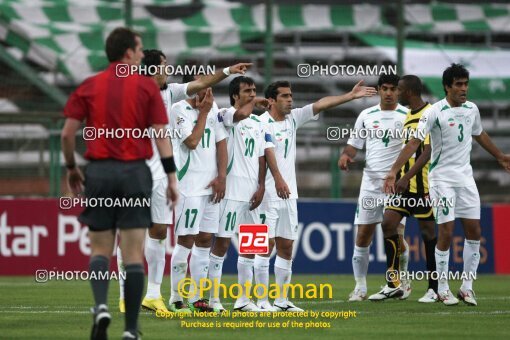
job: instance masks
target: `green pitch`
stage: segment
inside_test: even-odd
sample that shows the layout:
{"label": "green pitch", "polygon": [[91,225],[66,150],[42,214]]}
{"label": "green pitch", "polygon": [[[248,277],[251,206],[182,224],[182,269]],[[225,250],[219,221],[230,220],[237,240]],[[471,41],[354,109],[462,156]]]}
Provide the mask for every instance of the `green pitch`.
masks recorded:
{"label": "green pitch", "polygon": [[[462,304],[448,308],[440,303],[429,305],[419,304],[416,300],[424,294],[426,282],[412,282],[413,292],[407,301],[392,300],[376,303],[367,301],[359,303],[347,303],[346,299],[353,286],[352,275],[293,275],[294,283],[330,283],[333,287],[333,300],[306,300],[292,299],[296,304],[306,310],[321,311],[356,311],[356,318],[331,320],[320,318],[312,321],[330,323],[330,328],[322,329],[287,328],[273,329],[264,328],[252,329],[193,329],[181,327],[181,321],[158,318],[152,312],[142,311],[140,321],[143,339],[193,339],[198,338],[227,340],[232,339],[274,339],[288,336],[287,340],[302,339],[376,338],[404,337],[419,338],[508,338],[510,331],[510,276],[480,275],[474,286],[477,294],[478,307],[470,307]],[[88,310],[93,303],[89,283],[81,281],[56,281],[45,283],[36,283],[33,277],[0,277],[0,339],[88,339],[92,319]],[[116,282],[110,282],[110,308],[113,320],[109,328],[110,339],[119,339],[123,328],[123,317],[118,311],[118,287]],[[219,324],[227,322],[251,322],[255,319],[218,318],[186,318],[187,322],[200,320]],[[376,292],[382,283],[383,275],[371,275],[368,280],[370,294]],[[258,321],[283,325],[289,318],[270,319],[265,318]],[[169,278],[165,276],[162,290],[168,300]],[[223,281],[228,284],[233,283],[236,277],[229,274]],[[450,286],[455,294],[461,282],[452,282]],[[233,308],[232,300],[223,300],[225,308]],[[289,319],[305,323],[312,318]]]}

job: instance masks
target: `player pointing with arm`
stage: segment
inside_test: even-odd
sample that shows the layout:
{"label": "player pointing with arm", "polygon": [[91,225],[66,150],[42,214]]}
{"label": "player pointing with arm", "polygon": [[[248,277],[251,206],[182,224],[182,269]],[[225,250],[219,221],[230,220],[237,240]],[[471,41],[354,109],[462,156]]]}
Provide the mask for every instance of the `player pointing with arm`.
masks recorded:
{"label": "player pointing with arm", "polygon": [[[447,278],[449,258],[455,219],[460,218],[464,228],[465,238],[463,254],[464,264],[464,275],[476,274],[480,257],[480,239],[481,235],[480,218],[480,201],[470,162],[470,154],[472,146],[472,136],[485,149],[498,160],[505,170],[510,171],[510,155],[503,154],[493,143],[489,136],[483,131],[479,111],[475,104],[467,100],[469,73],[461,64],[453,64],[444,71],[442,81],[446,97],[435,104],[424,113],[417,127],[417,138],[411,140],[401,152],[385,179],[384,187],[386,192],[394,192],[396,173],[418,148],[425,136],[430,135],[432,151],[432,160],[429,170],[430,195],[433,203],[437,205],[434,209],[435,218],[438,225],[438,237],[435,252],[436,266],[439,273],[438,296],[445,305],[457,305],[459,301],[450,291]],[[464,280],[457,294],[458,298],[470,305],[477,305],[472,285],[472,279],[468,278]]]}
{"label": "player pointing with arm", "polygon": [[[350,93],[339,96],[331,96],[325,97],[312,104],[307,105],[302,108],[292,109],[293,98],[290,83],[286,81],[278,81],[269,85],[264,93],[271,106],[269,111],[260,116],[260,120],[267,124],[267,129],[275,146],[275,153],[278,168],[291,189],[289,194],[276,192],[274,177],[269,173],[266,178],[266,192],[261,208],[266,217],[265,223],[269,226],[269,238],[275,240],[277,252],[275,263],[275,277],[276,283],[280,288],[279,295],[274,302],[273,306],[279,311],[303,311],[287,299],[286,291],[284,284],[290,283],[292,272],[292,255],[293,243],[297,238],[298,229],[297,206],[297,190],[295,166],[296,156],[296,135],[297,129],[312,119],[318,119],[318,113],[322,111],[355,99],[374,95],[376,93],[374,88],[362,86],[362,81],[356,84]],[[255,263],[255,273],[257,279],[257,267],[269,267],[269,257],[256,256]],[[256,282],[267,285],[268,277],[262,277],[266,282]],[[268,300],[258,301],[259,306]],[[289,199],[281,199],[282,193]],[[270,254],[274,243],[270,242]]]}

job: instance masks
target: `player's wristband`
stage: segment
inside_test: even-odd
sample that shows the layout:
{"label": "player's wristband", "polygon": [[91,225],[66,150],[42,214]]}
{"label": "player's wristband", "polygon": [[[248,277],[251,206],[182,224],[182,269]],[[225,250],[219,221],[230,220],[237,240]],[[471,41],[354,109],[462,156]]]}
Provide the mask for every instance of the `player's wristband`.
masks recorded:
{"label": "player's wristband", "polygon": [[227,76],[229,76],[231,74],[230,71],[230,67],[226,67],[223,69],[223,73]]}
{"label": "player's wristband", "polygon": [[161,158],[161,160],[165,173],[172,173],[176,171],[176,167],[173,156],[169,156],[171,157]]}

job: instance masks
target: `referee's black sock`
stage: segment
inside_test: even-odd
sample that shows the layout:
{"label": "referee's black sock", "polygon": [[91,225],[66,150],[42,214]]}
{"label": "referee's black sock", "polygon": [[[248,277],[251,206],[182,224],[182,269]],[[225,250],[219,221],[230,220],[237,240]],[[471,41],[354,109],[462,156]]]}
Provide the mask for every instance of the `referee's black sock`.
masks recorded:
{"label": "referee's black sock", "polygon": [[137,323],[144,287],[144,268],[142,264],[130,264],[125,266],[125,270],[126,276],[124,286],[125,306],[126,310],[125,317],[125,330],[135,333],[138,330]]}
{"label": "referee's black sock", "polygon": [[[91,275],[90,281],[95,301],[96,307],[102,304],[107,304],[107,297],[109,281],[108,282],[106,272],[108,272],[109,266],[109,259],[101,255],[97,255],[90,258],[89,267],[89,272]],[[101,279],[94,279],[96,278],[103,278]]]}
{"label": "referee's black sock", "polygon": [[[436,271],[435,253],[435,249],[437,241],[437,238],[435,238],[431,240],[426,240],[424,239],[426,258],[426,263],[427,271],[430,273]],[[428,288],[429,288],[433,289],[437,294],[438,286],[438,281],[432,279],[432,275],[430,275],[428,281]]]}
{"label": "referee's black sock", "polygon": [[398,234],[396,234],[391,236],[384,239],[385,245],[385,249],[387,260],[387,268],[388,272],[387,277],[387,283],[390,288],[394,288],[400,285],[399,271],[400,253],[400,242]]}

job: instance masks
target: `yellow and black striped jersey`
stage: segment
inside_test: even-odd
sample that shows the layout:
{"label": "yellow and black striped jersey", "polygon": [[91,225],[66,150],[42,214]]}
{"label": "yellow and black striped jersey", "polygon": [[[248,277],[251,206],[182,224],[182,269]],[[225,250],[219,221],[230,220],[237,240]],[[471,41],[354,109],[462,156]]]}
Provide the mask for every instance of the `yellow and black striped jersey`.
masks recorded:
{"label": "yellow and black striped jersey", "polygon": [[[404,131],[406,131],[406,137],[403,142],[403,148],[413,136],[417,136],[416,131],[419,121],[422,115],[431,105],[428,103],[417,110],[410,110],[407,114],[404,124]],[[408,192],[423,195],[429,193],[428,178],[428,172],[430,161],[410,180]],[[430,137],[428,134],[425,140],[420,145],[413,156],[409,159],[398,174],[397,176],[397,180],[401,178],[406,173],[409,171],[423,151],[426,144],[430,144]]]}

